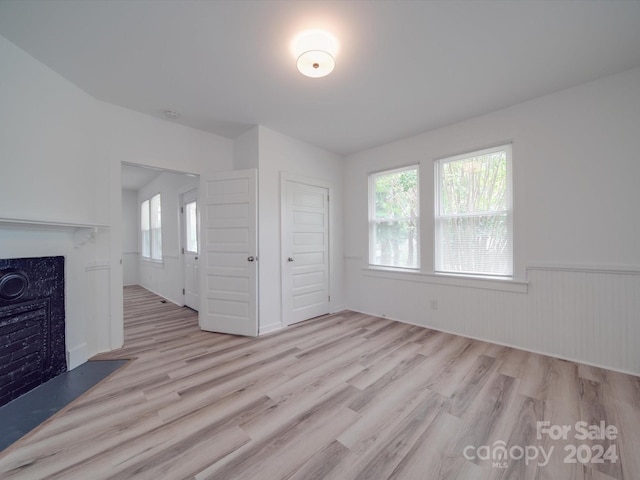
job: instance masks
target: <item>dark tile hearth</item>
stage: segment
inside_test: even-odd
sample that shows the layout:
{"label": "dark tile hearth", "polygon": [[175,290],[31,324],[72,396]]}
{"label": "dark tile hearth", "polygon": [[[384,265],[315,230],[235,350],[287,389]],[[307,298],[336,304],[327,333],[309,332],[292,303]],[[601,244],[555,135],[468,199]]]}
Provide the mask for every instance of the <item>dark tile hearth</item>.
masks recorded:
{"label": "dark tile hearth", "polygon": [[46,382],[0,408],[0,451],[6,448],[46,420],[122,366],[126,364],[128,360],[111,360],[107,361],[90,361],[71,371],[66,372]]}

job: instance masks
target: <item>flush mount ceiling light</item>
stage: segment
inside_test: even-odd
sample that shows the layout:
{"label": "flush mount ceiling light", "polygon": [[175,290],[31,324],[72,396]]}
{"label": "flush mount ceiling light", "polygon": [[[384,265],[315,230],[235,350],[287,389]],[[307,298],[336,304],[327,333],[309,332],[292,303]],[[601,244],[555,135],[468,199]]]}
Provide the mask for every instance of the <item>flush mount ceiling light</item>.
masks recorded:
{"label": "flush mount ceiling light", "polygon": [[332,72],[335,66],[335,58],[338,48],[337,40],[330,33],[320,30],[310,30],[300,34],[294,42],[294,49],[297,60],[297,68],[304,76],[315,78],[323,77]]}

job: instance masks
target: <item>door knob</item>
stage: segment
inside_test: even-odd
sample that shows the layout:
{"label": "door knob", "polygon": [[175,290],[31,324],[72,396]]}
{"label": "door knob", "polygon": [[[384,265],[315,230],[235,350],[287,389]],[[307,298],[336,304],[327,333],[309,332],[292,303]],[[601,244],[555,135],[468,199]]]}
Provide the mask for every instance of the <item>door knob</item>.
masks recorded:
{"label": "door knob", "polygon": [[291,257],[288,257],[287,261],[289,262],[293,262],[295,260]]}
{"label": "door knob", "polygon": [[198,260],[198,256],[196,256],[195,255],[194,260]]}
{"label": "door knob", "polygon": [[254,262],[255,258],[254,256],[249,256],[247,259],[248,262]]}

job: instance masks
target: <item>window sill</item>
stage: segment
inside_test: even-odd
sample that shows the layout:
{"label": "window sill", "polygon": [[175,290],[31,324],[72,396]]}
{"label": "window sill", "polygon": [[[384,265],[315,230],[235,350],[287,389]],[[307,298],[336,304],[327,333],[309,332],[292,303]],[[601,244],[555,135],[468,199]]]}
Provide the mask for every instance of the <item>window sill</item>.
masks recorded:
{"label": "window sill", "polygon": [[458,275],[442,273],[426,273],[421,271],[386,267],[367,266],[363,268],[363,274],[366,276],[416,282],[460,287],[503,291],[515,293],[528,293],[528,282],[509,278],[495,278],[466,275]]}
{"label": "window sill", "polygon": [[159,267],[164,267],[164,261],[162,260],[158,260],[142,257],[140,257],[140,261],[141,261],[147,264],[153,265]]}

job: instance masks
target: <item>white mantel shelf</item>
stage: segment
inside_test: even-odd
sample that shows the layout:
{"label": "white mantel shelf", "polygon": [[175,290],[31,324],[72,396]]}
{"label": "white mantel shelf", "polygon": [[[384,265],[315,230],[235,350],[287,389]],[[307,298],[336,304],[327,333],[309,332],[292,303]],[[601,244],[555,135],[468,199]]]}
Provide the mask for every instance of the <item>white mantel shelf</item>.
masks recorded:
{"label": "white mantel shelf", "polygon": [[0,217],[0,224],[11,225],[28,225],[44,227],[59,228],[109,228],[109,226],[104,224],[78,223],[59,222],[42,220],[28,219],[23,219]]}
{"label": "white mantel shelf", "polygon": [[19,226],[37,229],[42,229],[65,230],[72,231],[73,235],[73,243],[76,248],[80,247],[94,238],[99,229],[109,228],[108,225],[83,223],[73,223],[49,221],[0,217],[0,228],[2,225],[11,226]]}

